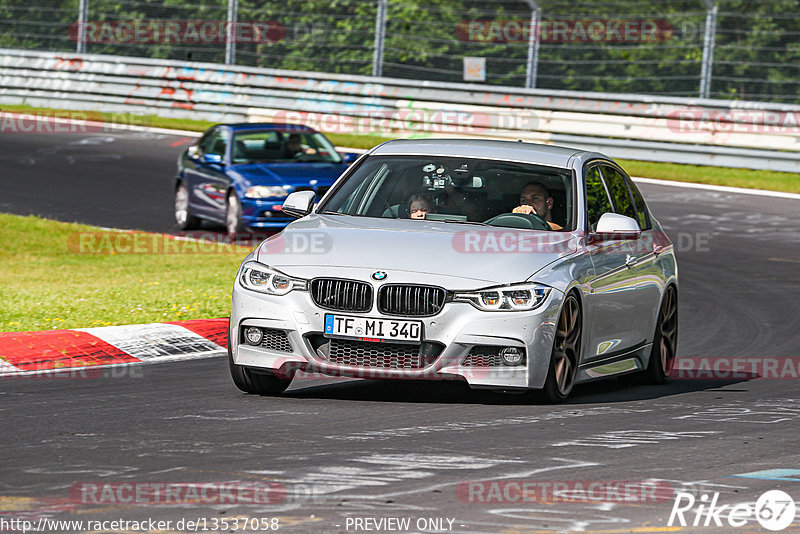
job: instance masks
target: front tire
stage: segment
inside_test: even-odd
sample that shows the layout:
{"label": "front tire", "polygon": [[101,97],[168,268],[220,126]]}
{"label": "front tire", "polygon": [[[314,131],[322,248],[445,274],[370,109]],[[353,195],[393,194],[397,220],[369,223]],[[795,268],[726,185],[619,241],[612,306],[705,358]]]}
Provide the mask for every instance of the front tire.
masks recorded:
{"label": "front tire", "polygon": [[678,324],[678,309],[677,290],[671,284],[666,290],[660,307],[648,366],[643,375],[646,382],[653,384],[663,384],[669,381],[669,373],[673,369],[677,350]]}
{"label": "front tire", "polygon": [[254,372],[247,367],[235,364],[232,357],[230,345],[228,349],[229,366],[231,375],[234,383],[238,389],[246,393],[267,396],[274,396],[279,395],[287,389],[293,379],[289,378],[280,378],[272,374]]}
{"label": "front tire", "polygon": [[571,292],[565,299],[556,327],[556,332],[546,380],[542,393],[546,402],[557,403],[565,401],[573,389],[577,372],[580,352],[582,333],[582,313],[577,297]]}
{"label": "front tire", "polygon": [[197,228],[201,220],[192,214],[189,203],[189,194],[186,185],[181,181],[176,188],[175,192],[174,213],[175,221],[179,229],[184,230],[189,230]]}

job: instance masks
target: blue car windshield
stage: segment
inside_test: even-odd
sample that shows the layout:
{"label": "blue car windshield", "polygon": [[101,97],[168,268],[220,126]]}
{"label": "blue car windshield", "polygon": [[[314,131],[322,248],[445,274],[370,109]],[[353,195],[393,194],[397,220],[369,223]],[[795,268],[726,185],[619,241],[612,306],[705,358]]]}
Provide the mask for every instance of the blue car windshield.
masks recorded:
{"label": "blue car windshield", "polygon": [[269,130],[270,131],[239,132],[234,135],[232,153],[232,164],[242,164],[262,162],[276,163],[281,162],[318,162],[339,163],[343,160],[331,143],[322,134],[314,132],[305,132]]}
{"label": "blue car windshield", "polygon": [[[572,229],[574,225],[574,177],[570,170],[533,164],[474,158],[414,155],[410,156],[369,156],[318,210],[326,212],[368,217],[420,219],[459,222],[487,222],[500,215],[512,213],[534,214],[552,223],[551,230]],[[513,221],[514,216],[505,218]]]}

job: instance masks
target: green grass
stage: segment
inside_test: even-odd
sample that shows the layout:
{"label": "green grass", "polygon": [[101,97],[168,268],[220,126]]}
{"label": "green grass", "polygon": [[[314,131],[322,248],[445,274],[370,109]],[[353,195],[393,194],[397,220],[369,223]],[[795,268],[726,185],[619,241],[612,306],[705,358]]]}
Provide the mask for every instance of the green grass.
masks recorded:
{"label": "green grass", "polygon": [[[769,171],[675,164],[626,160],[618,160],[625,170],[633,176],[707,184],[759,189],[796,193],[800,193],[800,174]],[[203,131],[214,123],[206,121],[166,118],[150,115],[115,114],[91,112],[93,116],[101,116],[103,121],[193,131]],[[325,134],[336,146],[367,149],[392,138],[373,135]],[[65,112],[60,110],[22,105],[0,107],[1,111],[40,113]]]}
{"label": "green grass", "polygon": [[800,174],[772,171],[740,169],[717,167],[648,162],[627,160],[616,160],[631,176],[717,185],[756,189],[761,189],[794,193],[800,193]]}
{"label": "green grass", "polygon": [[[83,232],[103,232],[94,227],[39,218],[0,214],[0,322],[0,332],[38,330],[130,324],[204,318],[228,317],[230,310],[230,293],[237,268],[250,249],[221,243],[213,253],[186,253],[199,250],[197,242],[178,242],[185,249],[168,253],[110,253],[111,247],[95,248],[100,254],[78,253],[79,235]],[[144,243],[150,243],[154,234],[137,233]]]}

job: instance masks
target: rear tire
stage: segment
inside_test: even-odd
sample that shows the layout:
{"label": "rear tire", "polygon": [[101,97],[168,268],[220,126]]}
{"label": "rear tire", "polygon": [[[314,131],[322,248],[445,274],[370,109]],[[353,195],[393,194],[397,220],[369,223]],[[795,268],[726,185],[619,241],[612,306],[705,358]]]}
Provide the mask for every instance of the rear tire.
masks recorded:
{"label": "rear tire", "polygon": [[677,290],[671,284],[666,290],[660,307],[651,351],[647,369],[643,372],[642,377],[646,383],[655,384],[664,384],[670,380],[669,374],[673,367],[677,350],[678,324],[678,309]]}
{"label": "rear tire", "polygon": [[565,401],[573,389],[577,372],[580,352],[582,333],[582,313],[577,297],[571,293],[566,296],[557,324],[553,348],[544,388],[540,391],[545,401],[551,403],[559,403]]}
{"label": "rear tire", "polygon": [[180,182],[177,186],[175,192],[174,213],[175,221],[179,229],[184,230],[189,230],[197,228],[201,220],[192,214],[189,203],[189,195],[188,190],[184,183]]}
{"label": "rear tire", "polygon": [[293,379],[289,378],[280,378],[272,374],[266,372],[262,373],[258,373],[244,366],[240,365],[234,363],[229,342],[228,350],[229,366],[230,372],[234,383],[238,389],[246,393],[267,396],[274,396],[279,395],[287,389]]}

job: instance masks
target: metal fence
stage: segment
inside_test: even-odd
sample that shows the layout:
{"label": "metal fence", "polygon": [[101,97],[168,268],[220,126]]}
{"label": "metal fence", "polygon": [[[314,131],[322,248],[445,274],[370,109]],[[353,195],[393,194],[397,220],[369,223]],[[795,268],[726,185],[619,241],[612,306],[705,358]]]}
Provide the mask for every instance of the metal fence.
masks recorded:
{"label": "metal fence", "polygon": [[[216,122],[284,122],[308,125],[326,133],[369,135],[381,137],[472,137],[541,142],[600,151],[616,158],[800,172],[800,105],[760,102],[525,89],[391,78],[258,68],[205,63],[58,52],[42,52],[0,48],[0,106],[20,104],[92,112],[73,114],[82,122],[93,117],[100,127],[127,128],[136,115],[157,113],[162,116],[195,118]],[[32,131],[27,114],[2,113],[2,131]],[[96,112],[109,112],[111,117],[105,119]]]}
{"label": "metal fence", "polygon": [[471,82],[514,87],[768,101],[800,103],[800,0],[662,0],[607,0],[562,2],[551,0],[202,0],[197,3],[179,0],[0,0],[0,47],[209,62],[292,70],[380,76],[451,83]]}

